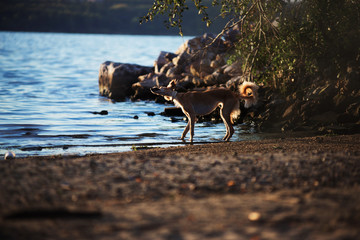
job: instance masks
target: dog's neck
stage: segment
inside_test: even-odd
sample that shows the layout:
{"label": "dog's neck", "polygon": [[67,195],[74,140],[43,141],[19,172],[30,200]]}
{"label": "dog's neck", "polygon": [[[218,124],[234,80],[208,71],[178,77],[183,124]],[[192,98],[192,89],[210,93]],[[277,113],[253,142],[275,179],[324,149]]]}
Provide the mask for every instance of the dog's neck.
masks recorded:
{"label": "dog's neck", "polygon": [[171,97],[172,102],[176,97],[177,95],[177,91],[173,91]]}

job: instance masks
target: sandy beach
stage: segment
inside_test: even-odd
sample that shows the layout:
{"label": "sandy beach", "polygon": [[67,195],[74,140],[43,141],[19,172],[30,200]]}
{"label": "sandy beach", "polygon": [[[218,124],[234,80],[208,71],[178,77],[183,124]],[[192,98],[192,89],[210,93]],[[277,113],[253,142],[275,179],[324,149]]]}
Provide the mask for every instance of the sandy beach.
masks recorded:
{"label": "sandy beach", "polygon": [[98,154],[83,156],[56,156],[19,158],[12,160],[0,160],[0,239],[186,239],[247,239],[251,240],[274,239],[360,239],[360,134],[352,135],[276,138],[255,141],[229,142],[142,150],[110,154]]}

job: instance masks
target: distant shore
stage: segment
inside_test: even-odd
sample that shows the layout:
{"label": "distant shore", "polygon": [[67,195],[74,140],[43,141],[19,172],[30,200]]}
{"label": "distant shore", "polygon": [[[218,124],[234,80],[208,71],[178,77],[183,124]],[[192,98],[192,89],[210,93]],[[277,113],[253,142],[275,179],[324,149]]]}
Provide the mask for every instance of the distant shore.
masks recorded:
{"label": "distant shore", "polygon": [[298,138],[277,138],[254,141],[219,143],[163,148],[108,154],[98,154],[83,156],[57,156],[31,157],[0,162],[0,239],[109,239],[300,239],[358,239],[360,235],[358,224],[360,220],[360,210],[358,206],[360,195],[360,134],[339,136],[321,136]]}
{"label": "distant shore", "polygon": [[[179,30],[176,28],[167,28],[163,22],[169,18],[166,16],[160,16],[149,22],[140,25],[141,18],[146,15],[149,9],[152,5],[152,1],[141,0],[124,2],[124,1],[59,1],[34,2],[23,0],[19,0],[15,2],[9,1],[2,1],[0,4],[0,31],[52,32],[75,33],[121,34],[170,35],[179,35]],[[198,11],[194,8],[184,13],[183,29],[185,35],[200,35],[206,32],[220,32],[222,28],[226,24],[225,20],[217,19],[209,28],[201,21],[201,17],[197,14]],[[215,17],[218,13],[218,8],[209,8],[209,14]]]}

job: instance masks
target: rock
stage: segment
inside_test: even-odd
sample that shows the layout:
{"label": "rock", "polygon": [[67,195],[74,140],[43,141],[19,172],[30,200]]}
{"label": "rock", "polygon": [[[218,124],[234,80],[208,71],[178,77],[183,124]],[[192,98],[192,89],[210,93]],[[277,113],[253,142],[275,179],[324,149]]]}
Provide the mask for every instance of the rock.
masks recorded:
{"label": "rock", "polygon": [[95,114],[104,115],[108,115],[108,111],[107,110],[103,110],[99,112],[94,111],[96,112],[92,112],[90,113],[97,115]]}
{"label": "rock", "polygon": [[15,152],[11,151],[9,151],[5,153],[4,160],[10,160],[15,159],[16,155]]}
{"label": "rock", "polygon": [[165,57],[169,63],[170,62],[176,57],[177,57],[177,54],[169,52],[165,54]]}
{"label": "rock", "polygon": [[222,71],[214,71],[212,74],[208,75],[204,78],[204,81],[207,86],[218,85],[224,84],[228,82],[229,78],[229,76],[222,73],[220,72]]}
{"label": "rock", "polygon": [[156,86],[162,86],[167,85],[169,81],[166,76],[162,74],[157,74],[152,73],[145,75],[141,76],[137,79],[140,81],[134,84],[133,83],[133,88],[141,86],[141,87],[146,88],[150,88]]}
{"label": "rock", "polygon": [[210,75],[205,76],[203,81],[204,83],[204,85],[208,86],[212,86],[216,84],[216,77],[212,74],[208,74]]}
{"label": "rock", "polygon": [[198,53],[206,47],[209,51],[224,52],[226,49],[223,40],[220,38],[213,42],[213,41],[216,37],[216,34],[206,33],[201,36],[196,37],[187,41],[182,45],[179,48],[175,53],[178,54],[185,52],[192,55]]}
{"label": "rock", "polygon": [[108,61],[101,64],[99,72],[99,91],[100,95],[105,96],[117,100],[123,100],[133,94],[132,85],[133,84],[138,81],[138,76],[144,75],[153,71],[153,67],[148,67],[142,66],[135,64],[129,64],[117,63]]}
{"label": "rock", "polygon": [[197,77],[193,77],[192,80],[193,85],[197,87],[204,87],[205,85],[203,80]]}
{"label": "rock", "polygon": [[139,77],[139,82],[133,83],[132,87],[135,92],[133,96],[132,95],[132,100],[139,99],[146,100],[151,99],[155,99],[156,97],[157,96],[152,93],[151,94],[150,88],[157,86],[164,86],[168,84],[169,80],[164,74],[160,74],[150,73],[146,75],[144,75]]}
{"label": "rock", "polygon": [[249,221],[255,222],[260,220],[261,218],[261,214],[258,212],[252,212],[248,214],[248,217]]}
{"label": "rock", "polygon": [[[242,76],[235,76],[237,77],[233,77],[227,81],[225,85],[226,85],[226,87],[231,89],[233,90],[237,89],[239,85],[243,83],[246,79],[246,77]],[[230,76],[223,74],[228,77]]]}
{"label": "rock", "polygon": [[182,112],[181,108],[175,107],[167,107],[169,108],[165,108],[163,113],[161,113],[161,115],[168,116],[184,116],[183,112]]}
{"label": "rock", "polygon": [[190,66],[190,72],[193,76],[203,78],[206,76],[211,74],[214,70],[214,69],[210,67],[210,65],[211,61],[207,58],[203,58],[205,59],[200,59],[197,61],[193,62]]}
{"label": "rock", "polygon": [[239,61],[237,61],[233,63],[232,64],[227,66],[224,70],[224,74],[228,75],[232,77],[240,76],[243,75],[242,67],[242,63]]}
{"label": "rock", "polygon": [[222,39],[218,39],[213,42],[216,36],[212,34],[205,34],[203,35],[189,40],[180,47],[176,52],[176,54],[171,54],[163,52],[161,53],[156,62],[158,66],[154,68],[159,70],[154,73],[164,74],[169,79],[176,79],[183,83],[185,88],[202,87],[212,85],[225,83],[229,78],[222,73],[223,69],[221,68],[225,63],[224,45]]}
{"label": "rock", "polygon": [[189,66],[191,62],[191,56],[186,52],[181,52],[177,57],[173,58],[172,62],[174,65],[172,72],[175,75],[179,75],[185,72],[189,72]]}
{"label": "rock", "polygon": [[154,72],[156,73],[160,73],[161,68],[165,65],[172,62],[173,58],[174,58],[178,55],[173,53],[162,51],[161,51],[157,59],[154,63]]}
{"label": "rock", "polygon": [[173,68],[169,68],[166,72],[166,77],[170,79],[175,79],[178,74],[178,72],[182,72],[178,70],[180,69],[176,67],[171,67]]}
{"label": "rock", "polygon": [[234,42],[238,41],[241,35],[240,26],[239,24],[238,24],[226,31],[223,37],[225,40],[225,44],[232,46]]}
{"label": "rock", "polygon": [[211,61],[210,66],[211,67],[214,69],[220,68],[221,67],[225,65],[226,63],[225,59],[225,55],[223,54],[217,54],[215,57],[215,59]]}
{"label": "rock", "polygon": [[153,112],[144,112],[149,116],[155,116],[155,113]]}
{"label": "rock", "polygon": [[155,73],[159,72],[157,71],[160,70],[162,66],[166,64],[168,62],[165,57],[165,56],[167,52],[161,51],[157,59],[156,61],[155,59],[154,66],[155,70],[154,68]]}
{"label": "rock", "polygon": [[[176,90],[178,91],[182,89],[191,89],[195,87],[194,83],[193,82],[193,77],[191,76],[185,76],[185,77],[179,80],[178,81],[176,85]],[[181,89],[178,89],[179,88]]]}
{"label": "rock", "polygon": [[177,55],[177,57],[173,58],[172,61],[175,66],[187,64],[186,63],[189,61],[190,55],[186,52],[185,51]]}
{"label": "rock", "polygon": [[166,74],[168,70],[174,67],[175,65],[171,62],[167,62],[169,63],[164,64],[158,72],[155,71],[155,74]]}

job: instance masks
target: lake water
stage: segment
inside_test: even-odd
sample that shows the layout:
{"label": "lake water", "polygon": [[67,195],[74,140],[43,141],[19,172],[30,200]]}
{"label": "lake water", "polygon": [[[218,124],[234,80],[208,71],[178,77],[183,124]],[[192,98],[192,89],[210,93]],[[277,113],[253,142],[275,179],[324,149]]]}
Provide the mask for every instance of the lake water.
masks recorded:
{"label": "lake water", "polygon": [[[40,155],[105,153],[131,150],[132,146],[159,146],[163,147],[183,144],[179,138],[186,124],[181,118],[176,122],[172,122],[170,118],[159,115],[166,106],[149,101],[131,102],[113,102],[98,95],[98,73],[100,64],[108,60],[125,63],[134,63],[147,66],[152,66],[160,51],[166,51],[175,52],[182,43],[190,37],[162,36],[141,36],[119,35],[38,33],[26,33],[0,32],[0,154],[4,155],[6,151],[11,150],[19,156]],[[198,123],[195,129],[195,142],[212,142],[219,141],[225,134],[224,124]],[[237,125],[232,141],[239,141],[250,137],[254,139],[257,135],[249,135],[254,129],[245,125]],[[96,115],[91,112],[99,112],[103,110],[108,111],[108,115]],[[148,116],[146,112],[154,112],[156,116]],[[139,118],[133,119],[136,114]]]}

